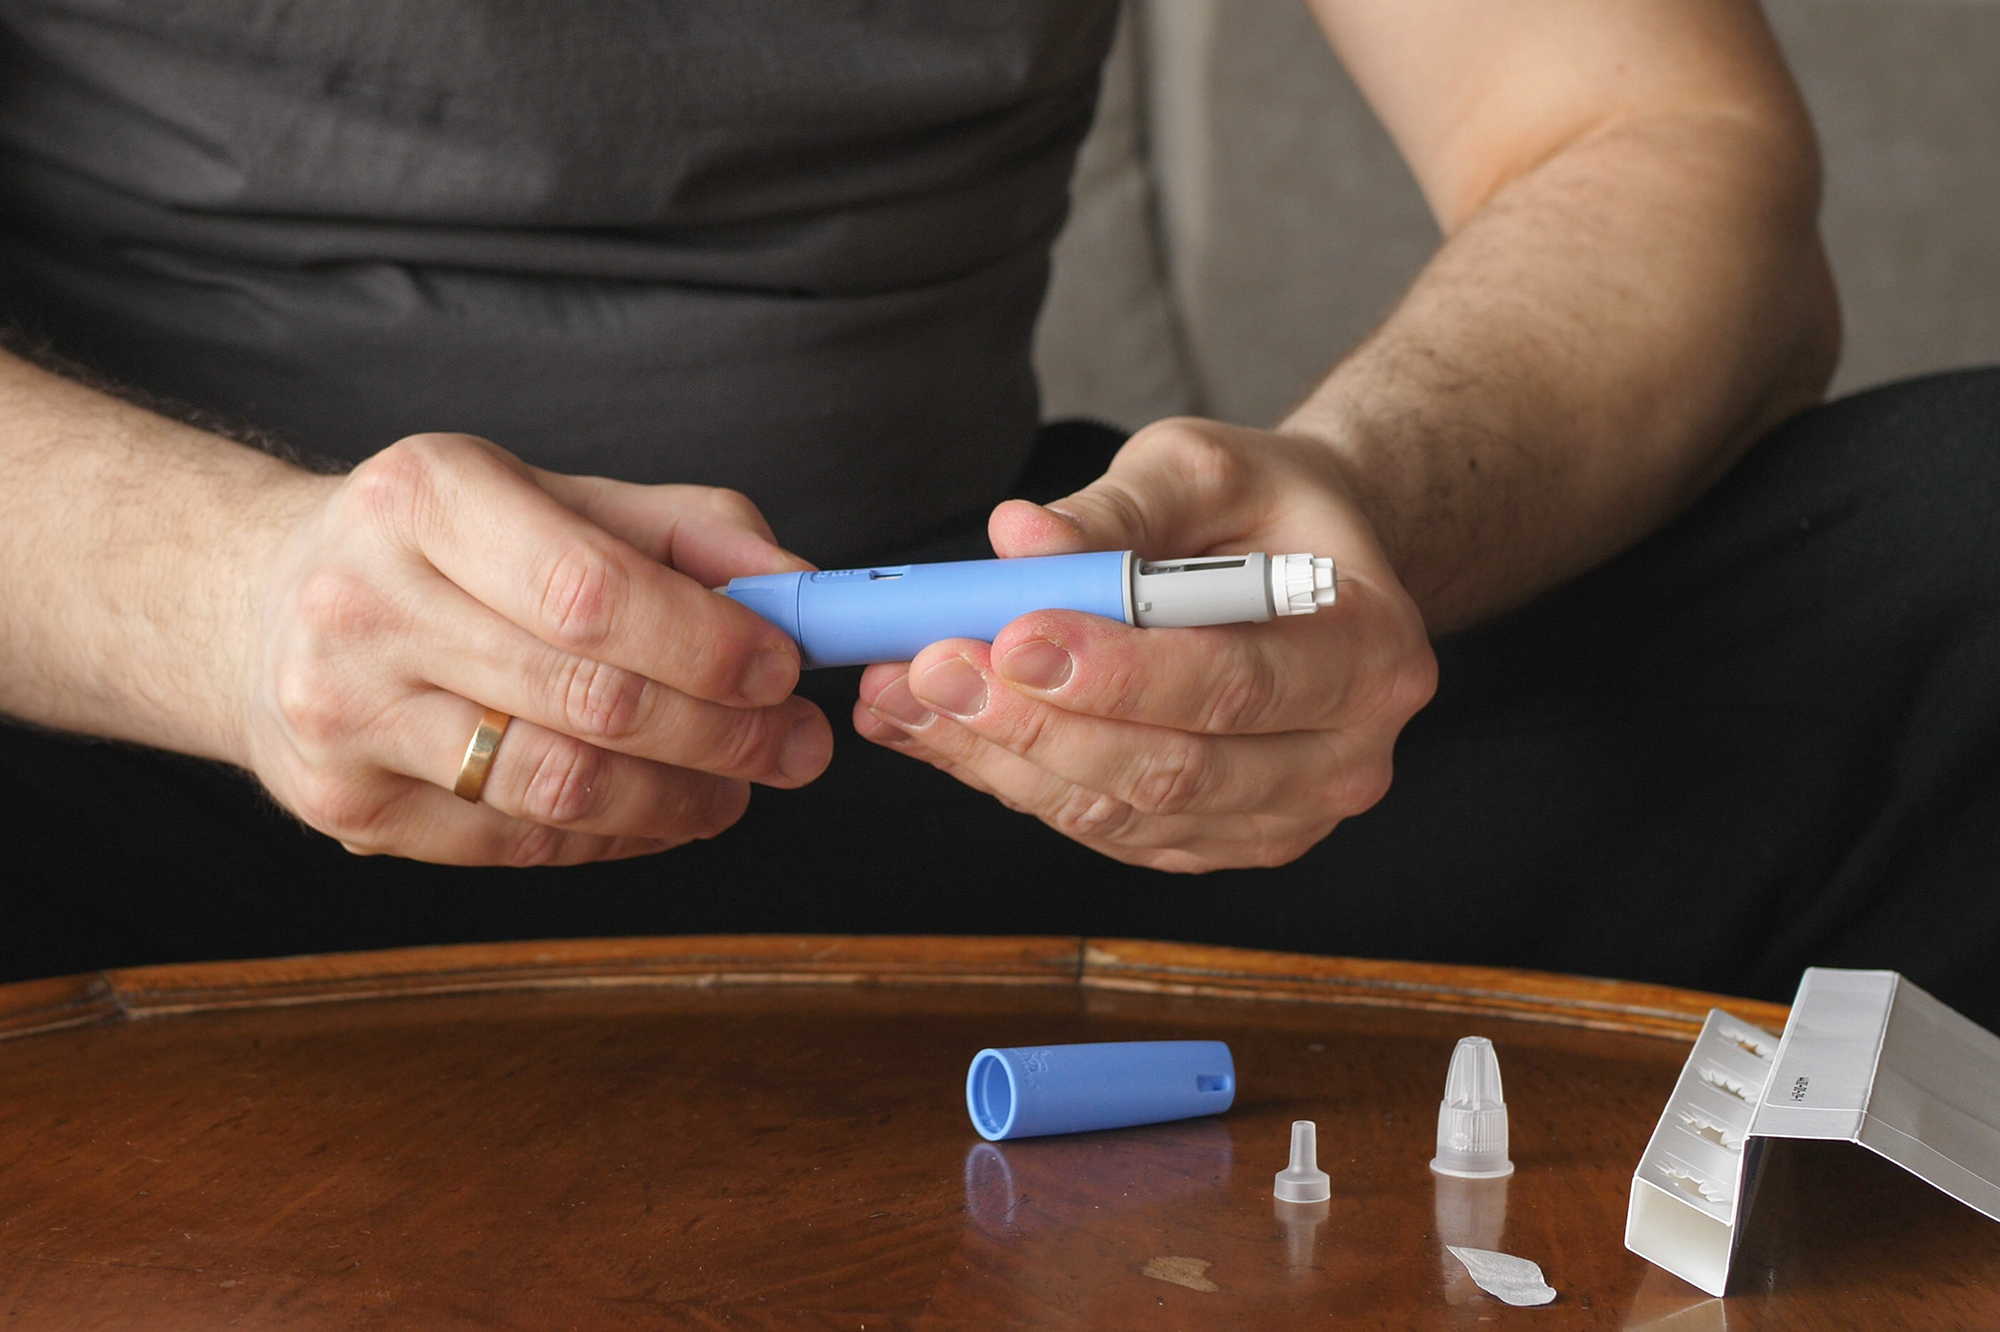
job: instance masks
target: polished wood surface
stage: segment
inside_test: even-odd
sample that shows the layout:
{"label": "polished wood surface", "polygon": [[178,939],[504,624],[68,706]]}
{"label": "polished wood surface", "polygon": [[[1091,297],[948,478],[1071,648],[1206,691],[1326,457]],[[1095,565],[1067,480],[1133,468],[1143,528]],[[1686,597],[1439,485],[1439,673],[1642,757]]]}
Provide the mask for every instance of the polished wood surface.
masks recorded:
{"label": "polished wood surface", "polygon": [[[1297,957],[1124,941],[708,938],[529,944],[147,968],[0,989],[0,1328],[1145,1328],[1378,1327],[1399,1328],[2000,1328],[2000,1227],[1853,1148],[1821,1145],[1773,1160],[1738,1295],[1713,1301],[1624,1251],[1621,1233],[1630,1175],[1712,997],[1653,987],[1499,971]],[[1113,1133],[985,1145],[968,1127],[961,1088],[968,1059],[981,1046],[1181,1037],[1226,1039],[1235,1051],[1241,1093],[1227,1116]],[[1458,1036],[1493,1038],[1506,1079],[1517,1174],[1496,1184],[1439,1180],[1427,1168],[1445,1064]],[[1561,1296],[1546,1308],[1513,1309],[1477,1290],[1442,1243],[1498,1248],[1537,1260]],[[1335,1196],[1321,1208],[1281,1207],[1269,1198],[1292,1118],[1316,1119]],[[1773,1029],[1785,1012],[1765,1003],[1718,1001]]]}

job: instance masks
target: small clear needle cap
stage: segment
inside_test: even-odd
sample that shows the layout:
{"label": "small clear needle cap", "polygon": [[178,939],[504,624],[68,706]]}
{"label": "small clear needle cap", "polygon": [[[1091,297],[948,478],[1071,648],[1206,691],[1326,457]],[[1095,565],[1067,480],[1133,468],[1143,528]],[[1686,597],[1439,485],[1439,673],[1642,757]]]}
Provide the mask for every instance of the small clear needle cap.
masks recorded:
{"label": "small clear needle cap", "polygon": [[1316,1127],[1314,1121],[1302,1121],[1292,1123],[1289,1166],[1275,1175],[1274,1196],[1279,1201],[1305,1203],[1325,1201],[1330,1198],[1330,1177],[1316,1166]]}
{"label": "small clear needle cap", "polygon": [[1463,1037],[1453,1052],[1439,1114],[1435,1157],[1430,1166],[1437,1173],[1466,1178],[1494,1178],[1511,1174],[1514,1168],[1508,1156],[1509,1143],[1508,1122],[1496,1052],[1487,1037]]}

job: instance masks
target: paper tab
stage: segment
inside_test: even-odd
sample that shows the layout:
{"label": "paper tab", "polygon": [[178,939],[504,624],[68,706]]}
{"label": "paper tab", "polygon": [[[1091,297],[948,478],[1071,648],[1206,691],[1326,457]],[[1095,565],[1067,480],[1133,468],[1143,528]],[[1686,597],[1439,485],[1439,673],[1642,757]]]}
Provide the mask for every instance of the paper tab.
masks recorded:
{"label": "paper tab", "polygon": [[1529,1307],[1544,1305],[1553,1301],[1559,1293],[1546,1283],[1540,1265],[1526,1259],[1496,1251],[1448,1245],[1446,1249],[1464,1264],[1475,1282],[1490,1294],[1512,1306]]}

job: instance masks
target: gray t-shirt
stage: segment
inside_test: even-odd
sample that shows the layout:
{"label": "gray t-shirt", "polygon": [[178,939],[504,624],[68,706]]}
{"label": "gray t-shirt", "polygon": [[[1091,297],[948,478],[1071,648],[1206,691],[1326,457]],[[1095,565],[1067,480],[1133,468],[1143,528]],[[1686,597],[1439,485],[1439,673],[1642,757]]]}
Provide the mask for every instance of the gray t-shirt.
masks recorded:
{"label": "gray t-shirt", "polygon": [[642,480],[730,484],[758,500],[785,542],[821,561],[887,548],[1002,497],[1032,444],[1038,402],[1027,352],[1076,147],[1088,125],[1117,0],[0,0],[0,274],[7,313],[83,364],[142,388],[237,417],[311,450],[356,460],[417,429],[482,433],[541,466]]}

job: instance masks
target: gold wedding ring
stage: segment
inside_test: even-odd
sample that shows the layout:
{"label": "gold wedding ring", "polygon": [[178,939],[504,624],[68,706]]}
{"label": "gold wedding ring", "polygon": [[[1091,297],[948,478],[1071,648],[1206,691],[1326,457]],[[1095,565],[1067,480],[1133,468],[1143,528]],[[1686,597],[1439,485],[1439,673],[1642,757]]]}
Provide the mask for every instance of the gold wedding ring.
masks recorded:
{"label": "gold wedding ring", "polygon": [[488,707],[468,744],[453,790],[456,795],[469,802],[478,803],[488,778],[499,743],[512,719],[509,714]]}

